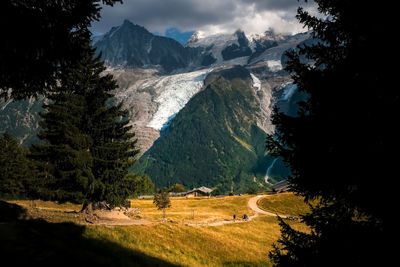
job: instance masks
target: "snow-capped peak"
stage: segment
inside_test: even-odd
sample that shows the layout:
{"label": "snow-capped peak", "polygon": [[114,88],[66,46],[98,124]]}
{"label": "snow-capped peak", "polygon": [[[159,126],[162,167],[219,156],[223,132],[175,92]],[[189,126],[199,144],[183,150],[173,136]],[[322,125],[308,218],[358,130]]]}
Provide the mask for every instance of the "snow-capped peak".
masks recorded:
{"label": "snow-capped peak", "polygon": [[231,44],[238,40],[236,34],[215,34],[206,36],[205,34],[199,31],[195,33],[191,37],[186,44],[186,46],[193,47],[207,47],[211,45],[212,45],[220,47],[224,47],[229,44]]}
{"label": "snow-capped peak", "polygon": [[187,47],[189,45],[190,47],[190,44],[194,44],[195,43],[200,39],[205,37],[205,33],[201,31],[197,31],[193,33],[193,34],[186,43]]}

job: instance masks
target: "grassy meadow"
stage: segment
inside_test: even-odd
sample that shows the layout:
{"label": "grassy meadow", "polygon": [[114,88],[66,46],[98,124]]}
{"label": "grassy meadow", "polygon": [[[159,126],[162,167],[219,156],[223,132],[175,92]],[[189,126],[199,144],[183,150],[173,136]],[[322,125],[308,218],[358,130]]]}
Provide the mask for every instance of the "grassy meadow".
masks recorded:
{"label": "grassy meadow", "polygon": [[273,197],[267,197],[259,199],[257,202],[258,207],[266,211],[279,214],[290,216],[296,216],[310,212],[310,208],[303,200],[303,198],[292,193],[281,193],[271,196]]}
{"label": "grassy meadow", "polygon": [[[166,213],[169,220],[180,223],[204,223],[225,220],[232,220],[234,212],[239,217],[244,214],[251,215],[255,213],[247,206],[248,200],[254,196],[247,195],[242,196],[232,196],[220,198],[213,197],[209,198],[184,198],[186,197],[178,198],[171,198],[171,208],[166,209]],[[150,218],[157,221],[161,219],[161,211],[157,210],[152,200],[141,200],[135,199],[130,201],[133,207],[138,207],[145,218]]]}
{"label": "grassy meadow", "polygon": [[[96,225],[86,224],[81,214],[77,212],[82,206],[70,204],[58,204],[51,202],[35,201],[33,206],[31,201],[13,201],[14,207],[19,207],[25,211],[28,219],[11,222],[0,225],[2,249],[10,256],[21,251],[33,257],[33,262],[43,263],[43,260],[55,258],[58,262],[60,257],[57,251],[66,251],[60,254],[70,257],[61,262],[67,263],[71,257],[83,262],[95,257],[98,262],[118,266],[169,266],[269,266],[268,253],[280,235],[280,228],[276,217],[261,215],[248,222],[215,226],[209,226],[203,225],[209,222],[232,220],[233,212],[239,217],[245,213],[250,216],[255,213],[247,206],[248,200],[254,196],[246,195],[220,198],[173,198],[171,202],[172,206],[166,211],[167,221],[162,221],[162,211],[157,210],[151,200],[132,200],[133,206],[140,209],[140,215],[134,218],[138,220],[147,220],[143,225],[128,225],[124,226],[110,225]],[[278,194],[265,198],[271,200],[278,199],[279,204],[277,209],[280,214],[297,215],[300,211],[293,207],[302,207],[298,202],[303,202],[300,198],[293,198],[293,194]],[[291,221],[296,228],[307,231],[306,227],[299,222]],[[5,242],[12,243],[14,247],[6,246]],[[20,239],[21,235],[25,235],[26,239]],[[191,225],[197,223],[203,226]],[[39,244],[35,246],[39,239]]]}

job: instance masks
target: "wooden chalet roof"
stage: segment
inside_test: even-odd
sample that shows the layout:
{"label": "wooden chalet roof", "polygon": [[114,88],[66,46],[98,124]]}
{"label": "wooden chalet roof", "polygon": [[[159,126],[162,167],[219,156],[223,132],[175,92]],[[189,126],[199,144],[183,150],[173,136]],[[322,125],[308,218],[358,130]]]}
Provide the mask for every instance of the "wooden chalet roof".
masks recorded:
{"label": "wooden chalet roof", "polygon": [[187,192],[187,194],[197,191],[198,191],[208,194],[206,193],[211,193],[213,190],[209,188],[203,186],[198,188],[193,188],[193,189]]}

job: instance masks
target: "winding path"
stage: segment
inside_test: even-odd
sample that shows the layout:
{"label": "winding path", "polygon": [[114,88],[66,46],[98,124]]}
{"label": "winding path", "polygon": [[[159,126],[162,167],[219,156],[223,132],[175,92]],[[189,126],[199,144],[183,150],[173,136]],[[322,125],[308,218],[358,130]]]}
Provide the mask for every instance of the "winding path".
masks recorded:
{"label": "winding path", "polygon": [[282,218],[287,218],[287,216],[270,212],[260,209],[257,204],[257,201],[262,198],[265,197],[270,196],[268,195],[258,195],[258,196],[251,198],[248,202],[248,206],[254,211],[259,214],[263,214],[271,216],[278,216]]}
{"label": "winding path", "polygon": [[257,201],[262,198],[269,196],[267,195],[259,195],[249,199],[248,204],[248,205],[255,213],[255,214],[249,217],[248,220],[235,220],[237,221],[230,220],[218,221],[211,223],[188,223],[185,225],[194,226],[219,226],[227,224],[240,223],[244,223],[250,221],[255,218],[259,216],[261,214],[271,216],[275,216],[275,217],[279,216],[282,218],[287,218],[287,216],[279,214],[272,213],[261,209],[257,206]]}
{"label": "winding path", "polygon": [[[258,207],[257,201],[262,198],[270,196],[268,195],[259,195],[249,199],[248,205],[256,214],[249,216],[247,220],[235,220],[237,221],[229,220],[217,221],[210,223],[187,223],[184,225],[193,226],[219,226],[227,224],[245,223],[250,221],[259,216],[260,214],[270,216],[279,216],[282,218],[287,218],[287,216],[270,212],[263,210]],[[108,225],[142,225],[151,224],[151,222],[147,220],[143,219],[139,220],[133,220],[127,217],[121,217],[122,215],[118,213],[120,218],[112,220],[108,218],[105,220],[99,220],[93,224]]]}

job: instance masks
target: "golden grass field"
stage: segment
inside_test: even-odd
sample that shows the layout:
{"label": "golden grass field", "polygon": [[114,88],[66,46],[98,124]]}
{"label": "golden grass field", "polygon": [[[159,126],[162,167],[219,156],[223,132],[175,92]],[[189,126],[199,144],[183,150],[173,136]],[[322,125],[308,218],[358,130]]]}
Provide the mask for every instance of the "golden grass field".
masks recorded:
{"label": "golden grass field", "polygon": [[[162,211],[156,209],[152,200],[132,200],[132,204],[140,209],[140,215],[135,218],[148,222],[142,225],[126,225],[122,226],[110,225],[95,225],[85,224],[83,236],[87,238],[114,243],[124,248],[135,251],[166,262],[182,266],[269,266],[268,253],[280,235],[280,229],[277,218],[272,216],[261,215],[248,222],[215,226],[194,226],[186,224],[204,223],[218,221],[231,220],[234,212],[239,218],[245,213],[250,216],[255,213],[247,206],[248,199],[255,196],[248,195],[219,198],[171,198],[171,208],[166,210],[167,220],[162,220]],[[55,223],[64,222],[72,222],[76,224],[84,224],[82,214],[74,212],[80,210],[80,205],[66,204],[59,205],[52,202],[35,201],[35,209],[30,201],[12,201],[26,208],[31,218],[42,218],[49,222]],[[296,216],[305,210],[302,199],[290,193],[272,195],[260,200],[263,209],[268,209],[271,204],[271,211],[281,214]],[[296,221],[289,222],[297,229],[307,231],[307,227]]]}
{"label": "golden grass field", "polygon": [[302,199],[302,198],[291,193],[282,193],[272,196],[274,197],[269,197],[261,198],[257,203],[258,207],[262,209],[270,212],[284,215],[295,216],[302,214],[308,213],[310,210],[309,206],[303,201],[298,201]]}

